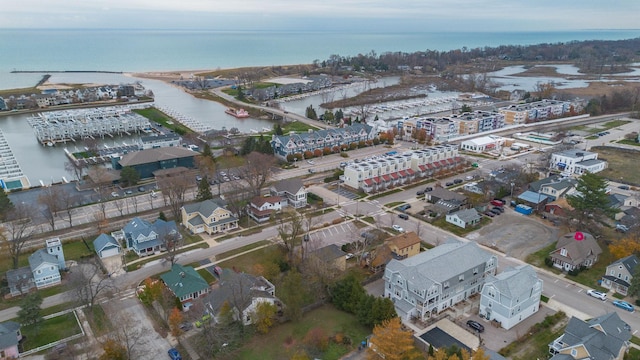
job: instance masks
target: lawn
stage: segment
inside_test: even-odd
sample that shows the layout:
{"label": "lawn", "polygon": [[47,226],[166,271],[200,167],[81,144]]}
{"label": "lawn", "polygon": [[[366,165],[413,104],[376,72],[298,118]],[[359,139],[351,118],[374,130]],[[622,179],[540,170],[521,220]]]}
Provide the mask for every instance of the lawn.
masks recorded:
{"label": "lawn", "polygon": [[37,330],[33,325],[21,327],[21,331],[24,337],[26,338],[23,344],[24,351],[26,351],[63,339],[82,332],[73,312],[71,312],[64,315],[45,320],[40,325]]}
{"label": "lawn", "polygon": [[631,140],[625,139],[626,140],[622,140],[618,141],[618,143],[623,144],[634,146],[640,146],[640,143],[636,142],[635,140]]}
{"label": "lawn", "polygon": [[591,150],[598,153],[598,158],[608,161],[608,168],[598,174],[612,181],[621,181],[625,183],[640,185],[640,173],[637,169],[635,162],[637,157],[640,153],[636,150],[607,147],[592,147]]}
{"label": "lawn", "polygon": [[224,259],[241,253],[247,251],[254,249],[261,246],[269,244],[269,241],[265,240],[263,240],[255,243],[249,244],[236,249],[221,253],[216,256],[216,258],[220,259]]}
{"label": "lawn", "polygon": [[72,241],[63,243],[63,248],[65,260],[78,260],[87,257],[91,257],[95,254],[92,242],[87,242],[87,245],[81,241]]}
{"label": "lawn", "polygon": [[431,224],[442,229],[446,230],[459,236],[464,236],[469,233],[475,231],[484,226],[490,224],[491,220],[485,216],[481,216],[479,225],[473,226],[467,226],[466,228],[462,228],[453,224],[447,222],[445,217],[442,217],[433,221]]}
{"label": "lawn", "polygon": [[369,200],[372,200],[389,195],[403,191],[404,191],[403,189],[399,188],[395,188],[395,189],[388,191],[376,194],[368,197]]}
{"label": "lawn", "polygon": [[307,130],[319,130],[319,129],[310,125],[301,122],[295,121],[282,125],[282,128],[283,134],[289,134],[289,132],[293,131],[297,133],[305,133],[309,131]]}
{"label": "lawn", "polygon": [[210,285],[218,281],[217,280],[208,270],[204,269],[201,269],[197,270],[198,274],[200,274],[204,279]]}
{"label": "lawn", "polygon": [[256,335],[241,348],[227,358],[232,359],[289,359],[297,351],[305,348],[303,341],[310,329],[322,328],[327,336],[334,336],[339,333],[351,339],[352,346],[338,345],[332,344],[325,353],[315,357],[327,360],[338,359],[353,349],[370,334],[370,330],[359,324],[353,315],[340,311],[329,305],[325,305],[317,309],[306,313],[299,322],[289,322],[276,326],[267,335]]}
{"label": "lawn", "polygon": [[545,320],[530,327],[526,332],[527,336],[520,339],[525,341],[515,341],[501,349],[499,353],[504,356],[517,360],[544,359],[548,359],[548,344],[554,340],[562,334],[567,321],[566,315],[561,312],[552,315],[546,316]]}
{"label": "lawn", "polygon": [[554,250],[556,246],[556,242],[555,242],[535,252],[528,255],[525,261],[530,264],[536,267],[543,267],[549,269],[545,264],[544,259],[549,256],[550,253]]}
{"label": "lawn", "polygon": [[[249,273],[254,273],[254,265],[258,264],[277,263],[284,259],[284,254],[279,246],[273,244],[272,246],[264,247],[236,257],[232,259],[218,263],[219,266],[223,268],[233,268],[239,271],[243,271]],[[223,257],[219,256],[217,258],[223,259]]]}
{"label": "lawn", "polygon": [[132,111],[137,113],[152,121],[157,123],[170,130],[172,130],[181,135],[189,133],[192,133],[192,130],[185,126],[181,124],[166,114],[158,109],[154,107],[150,107],[143,109],[133,109]]}

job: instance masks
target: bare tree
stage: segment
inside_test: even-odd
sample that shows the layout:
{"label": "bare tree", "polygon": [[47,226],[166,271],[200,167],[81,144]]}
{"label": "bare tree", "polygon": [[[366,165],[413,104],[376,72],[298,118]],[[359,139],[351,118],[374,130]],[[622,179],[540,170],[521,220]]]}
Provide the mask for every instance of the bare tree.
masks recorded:
{"label": "bare tree", "polygon": [[164,258],[170,262],[170,266],[172,266],[176,263],[179,250],[183,243],[183,238],[177,230],[170,228],[167,226],[160,230],[160,234],[158,236],[162,243],[162,245],[166,250]]}
{"label": "bare tree", "polygon": [[71,191],[60,191],[60,202],[61,208],[65,213],[67,220],[69,224],[69,228],[73,226],[73,211],[75,206],[79,205],[81,199],[79,194],[74,193]]}
{"label": "bare tree", "polygon": [[299,214],[294,210],[290,209],[283,212],[277,221],[278,223],[277,230],[287,254],[289,262],[292,266],[295,258],[294,250],[300,236],[304,230],[302,220]]}
{"label": "bare tree", "polygon": [[51,226],[52,230],[55,230],[55,226],[56,218],[58,212],[63,209],[60,191],[56,191],[53,186],[48,186],[50,187],[45,188],[38,197],[38,203],[44,206],[43,214],[48,221]]}
{"label": "bare tree", "polygon": [[129,198],[130,201],[133,205],[134,209],[134,213],[138,213],[138,196],[133,196]]}
{"label": "bare tree", "polygon": [[271,168],[275,163],[276,161],[274,156],[253,151],[246,156],[246,165],[238,169],[242,177],[247,183],[250,189],[252,189],[254,196],[259,196],[261,189],[271,176],[272,172]]}
{"label": "bare tree", "polygon": [[185,174],[178,174],[169,176],[162,178],[161,185],[162,193],[168,201],[170,209],[174,219],[179,219],[181,209],[185,202],[185,196],[188,189],[194,185],[191,177]]}
{"label": "bare tree", "polygon": [[78,181],[82,180],[83,173],[83,169],[84,169],[80,163],[71,159],[69,159],[64,163],[65,169],[70,175],[71,175]]}
{"label": "bare tree", "polygon": [[108,296],[117,290],[110,277],[103,274],[101,267],[93,260],[81,262],[73,268],[69,275],[69,284],[71,291],[69,292],[70,300],[78,302],[81,305],[86,305],[90,310],[96,304],[97,298],[104,295]]}
{"label": "bare tree", "polygon": [[129,316],[125,313],[120,313],[111,319],[112,329],[102,342],[111,341],[120,346],[124,351],[126,356],[126,360],[133,360],[141,358],[145,350],[145,346],[147,343],[143,331],[131,316]]}
{"label": "bare tree", "polygon": [[126,199],[116,199],[110,202],[113,203],[118,211],[121,217],[124,215],[124,210]]}
{"label": "bare tree", "polygon": [[17,269],[20,256],[24,247],[34,231],[31,221],[31,215],[34,207],[24,203],[20,203],[15,205],[7,214],[7,217],[0,234],[0,240],[3,244],[2,247],[6,249],[6,253],[8,253],[12,260],[12,268]]}

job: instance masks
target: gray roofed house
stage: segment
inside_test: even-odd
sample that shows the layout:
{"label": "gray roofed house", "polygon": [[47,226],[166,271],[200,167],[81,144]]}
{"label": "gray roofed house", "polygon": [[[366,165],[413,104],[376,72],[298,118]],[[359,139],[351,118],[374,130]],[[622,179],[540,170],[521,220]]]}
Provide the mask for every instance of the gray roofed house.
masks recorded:
{"label": "gray roofed house", "polygon": [[309,254],[309,256],[319,260],[323,266],[343,271],[346,270],[346,253],[339,248],[336,244],[330,244],[314,251]]}
{"label": "gray roofed house", "polygon": [[61,281],[60,271],[58,259],[55,255],[48,253],[46,249],[39,249],[28,257],[29,266],[32,272],[35,284],[38,289],[49,286],[59,284]]}
{"label": "gray roofed house", "polygon": [[181,222],[191,233],[200,233],[205,232],[211,235],[217,233],[237,229],[239,225],[236,217],[218,201],[210,199],[204,201],[190,204],[185,204],[181,210]]}
{"label": "gray roofed house", "polygon": [[8,284],[9,291],[12,296],[19,296],[28,292],[35,287],[34,277],[30,267],[27,266],[12,270],[8,270],[6,273],[6,277]]}
{"label": "gray roofed house", "polygon": [[497,256],[483,250],[474,242],[463,243],[455,241],[451,241],[419,254],[400,261],[393,259],[387,264],[384,275],[385,285],[385,297],[391,298],[394,303],[399,316],[408,320],[414,317],[423,320],[440,312],[475,294],[480,292],[486,276],[494,274],[497,268]]}
{"label": "gray roofed house", "polygon": [[425,193],[425,200],[431,203],[436,203],[441,200],[451,201],[454,200],[461,204],[465,204],[467,200],[467,196],[439,187],[435,187],[434,189]]}
{"label": "gray roofed house", "polygon": [[139,256],[145,256],[166,250],[164,245],[165,237],[174,236],[182,237],[181,236],[174,221],[170,221],[166,222],[158,218],[153,224],[136,216],[135,218],[128,222],[122,230],[124,234],[126,246],[129,250],[133,250]]}
{"label": "gray roofed house", "polygon": [[570,271],[578,268],[582,266],[589,268],[596,263],[602,250],[595,239],[591,234],[580,232],[565,234],[565,235],[559,238],[555,250],[550,255],[553,262],[553,266],[561,269],[565,271]]}
{"label": "gray roofed house", "polygon": [[104,258],[120,254],[121,246],[115,238],[109,235],[105,234],[100,234],[93,242],[94,249],[100,258]]}
{"label": "gray roofed house", "polygon": [[635,254],[617,260],[610,264],[606,269],[605,274],[602,279],[601,285],[606,288],[617,292],[618,293],[626,296],[628,294],[628,290],[631,285],[631,281],[634,275],[640,260]]}
{"label": "gray roofed house", "polygon": [[295,208],[305,207],[307,204],[307,192],[301,179],[297,178],[291,178],[278,181],[271,186],[270,190],[271,196],[279,196],[287,200],[287,203]]}
{"label": "gray roofed house", "polygon": [[19,353],[18,344],[22,339],[22,335],[20,329],[20,324],[16,322],[12,321],[7,321],[0,324],[0,358],[5,359],[16,359],[19,357]]}
{"label": "gray roofed house", "polygon": [[630,345],[631,333],[628,324],[621,320],[616,312],[612,312],[590,320],[584,321],[572,316],[566,327],[564,334],[559,337],[549,344],[549,352],[554,355],[550,360],[579,359],[602,360],[622,359]]}
{"label": "gray roofed house", "polygon": [[468,226],[474,226],[480,222],[481,217],[476,210],[472,208],[473,209],[460,210],[446,215],[446,221],[462,228],[466,228]]}
{"label": "gray roofed house", "polygon": [[242,321],[245,326],[253,323],[252,315],[255,311],[259,303],[266,302],[276,306],[280,303],[275,294],[275,286],[262,276],[257,277],[246,273],[237,273],[229,269],[223,269],[218,287],[211,290],[210,294],[203,300],[208,312],[218,321],[222,307],[226,302],[234,310],[235,318]]}
{"label": "gray roofed house", "polygon": [[533,314],[538,311],[543,284],[541,279],[539,279],[534,269],[529,265],[520,265],[522,266],[508,268],[499,274],[494,276],[488,276],[482,289],[480,304],[479,315],[489,320],[494,320],[500,323],[502,327],[508,330]]}

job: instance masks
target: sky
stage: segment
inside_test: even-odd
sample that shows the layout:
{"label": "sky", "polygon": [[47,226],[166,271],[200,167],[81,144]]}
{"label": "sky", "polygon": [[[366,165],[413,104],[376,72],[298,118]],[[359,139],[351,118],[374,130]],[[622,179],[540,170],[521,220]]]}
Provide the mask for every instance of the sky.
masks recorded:
{"label": "sky", "polygon": [[133,0],[21,0],[17,1],[4,1],[0,8],[0,28],[91,28],[114,29],[170,29],[243,30],[340,30],[393,32],[418,31],[548,31],[598,29],[639,29],[640,0],[618,0],[614,1],[592,0],[390,0]]}

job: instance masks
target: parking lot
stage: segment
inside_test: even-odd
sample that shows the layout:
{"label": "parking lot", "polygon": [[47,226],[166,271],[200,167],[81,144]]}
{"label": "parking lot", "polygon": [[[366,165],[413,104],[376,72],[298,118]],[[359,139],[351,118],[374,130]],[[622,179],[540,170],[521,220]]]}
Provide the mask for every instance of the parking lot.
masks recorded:
{"label": "parking lot", "polygon": [[492,218],[491,224],[484,226],[479,230],[471,233],[466,236],[467,239],[472,240],[489,247],[495,248],[509,256],[524,260],[526,256],[552,243],[558,239],[559,233],[559,228],[550,226],[533,216],[526,216],[516,212],[511,207],[505,207],[505,212]]}
{"label": "parking lot", "polygon": [[321,229],[313,232],[309,234],[309,241],[315,246],[319,248],[330,244],[334,244],[341,246],[347,243],[355,241],[360,239],[360,232],[365,230],[360,230],[351,222],[344,222],[339,224]]}

